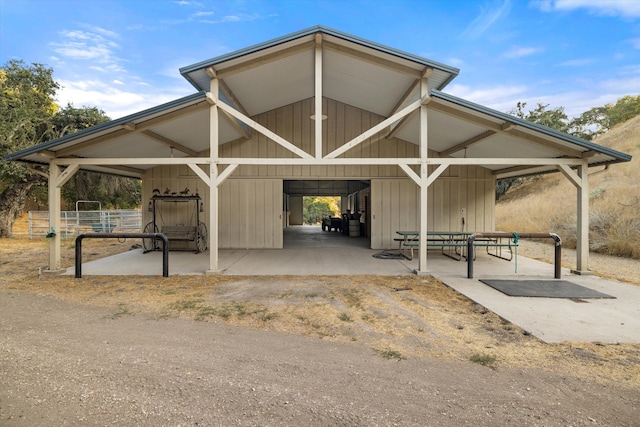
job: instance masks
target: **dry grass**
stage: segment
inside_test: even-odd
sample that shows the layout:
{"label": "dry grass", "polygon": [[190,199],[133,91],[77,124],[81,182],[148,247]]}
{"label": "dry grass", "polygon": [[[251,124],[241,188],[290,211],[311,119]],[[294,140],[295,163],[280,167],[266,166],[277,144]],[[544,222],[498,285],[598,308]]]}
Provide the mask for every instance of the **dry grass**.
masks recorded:
{"label": "dry grass", "polygon": [[[544,369],[603,383],[613,382],[635,389],[640,388],[640,345],[601,345],[586,343],[546,345],[434,279],[414,276],[384,277],[380,276],[244,277],[219,276],[125,277],[87,277],[79,280],[69,276],[44,274],[38,278],[38,267],[46,266],[47,254],[46,242],[21,239],[2,239],[0,246],[0,290],[48,295],[78,303],[110,308],[112,319],[131,315],[144,316],[150,319],[181,318],[189,321],[222,322],[243,327],[298,334],[331,341],[354,342],[372,349],[382,357],[400,360],[407,358],[437,358],[472,361],[498,369],[505,367]],[[128,249],[130,242],[88,240],[83,249],[85,260]],[[66,266],[73,266],[73,247],[67,243],[63,249],[63,261]]]}
{"label": "dry grass", "polygon": [[[597,140],[600,144],[635,156],[631,162],[615,165],[602,172],[590,171],[589,185],[590,191],[590,236],[591,250],[601,253],[640,259],[640,186],[637,181],[640,174],[640,116],[618,126]],[[573,185],[560,174],[553,174],[529,181],[515,188],[500,200],[496,208],[496,228],[501,230],[527,232],[554,232],[559,234],[563,240],[563,246],[575,249],[576,237],[576,215],[577,191]]]}

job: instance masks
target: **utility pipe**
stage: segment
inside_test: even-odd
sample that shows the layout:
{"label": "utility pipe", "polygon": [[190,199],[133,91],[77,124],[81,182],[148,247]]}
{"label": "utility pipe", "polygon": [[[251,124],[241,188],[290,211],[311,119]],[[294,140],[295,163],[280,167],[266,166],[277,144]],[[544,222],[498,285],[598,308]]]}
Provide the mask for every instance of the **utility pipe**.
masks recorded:
{"label": "utility pipe", "polygon": [[511,238],[516,237],[520,239],[522,238],[535,239],[550,238],[555,241],[554,266],[554,279],[561,279],[561,250],[562,244],[561,239],[556,233],[519,233],[497,232],[489,232],[487,233],[475,233],[468,237],[467,246],[467,274],[467,278],[473,278],[473,256],[469,255],[474,253],[474,241],[476,237],[485,238]]}
{"label": "utility pipe", "polygon": [[169,277],[168,268],[168,239],[163,233],[91,233],[89,234],[81,234],[77,236],[75,243],[75,278],[81,278],[82,276],[81,266],[82,262],[82,240],[85,238],[116,238],[120,239],[135,238],[148,238],[162,240],[163,244],[163,277]]}

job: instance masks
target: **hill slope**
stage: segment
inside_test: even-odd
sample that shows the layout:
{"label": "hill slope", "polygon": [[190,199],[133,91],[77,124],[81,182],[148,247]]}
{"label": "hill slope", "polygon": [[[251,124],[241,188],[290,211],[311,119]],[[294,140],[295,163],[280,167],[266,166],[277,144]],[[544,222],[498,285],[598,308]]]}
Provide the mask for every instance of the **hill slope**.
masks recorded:
{"label": "hill slope", "polygon": [[[591,250],[603,253],[636,258],[640,257],[640,115],[617,126],[593,142],[632,155],[633,161],[614,165],[605,170],[598,168],[590,170],[589,186],[590,190],[590,238]],[[575,247],[576,235],[576,214],[577,190],[560,172],[531,179],[509,191],[496,205],[496,229],[507,231],[532,232],[556,232],[562,237],[564,246]]]}

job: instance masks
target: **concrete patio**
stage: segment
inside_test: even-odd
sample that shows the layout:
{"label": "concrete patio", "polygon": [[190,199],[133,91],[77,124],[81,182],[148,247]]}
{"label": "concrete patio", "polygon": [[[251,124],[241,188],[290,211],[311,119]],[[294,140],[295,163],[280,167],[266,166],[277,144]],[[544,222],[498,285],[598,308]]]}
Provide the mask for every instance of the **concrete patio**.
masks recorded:
{"label": "concrete patio", "polygon": [[[443,256],[437,251],[429,251],[429,272],[448,286],[546,342],[593,342],[612,343],[623,342],[640,343],[640,287],[598,277],[573,275],[566,269],[562,269],[562,279],[615,297],[615,299],[602,299],[574,300],[565,298],[515,297],[506,295],[480,282],[479,279],[503,278],[534,279],[553,279],[554,269],[552,265],[518,256],[516,273],[516,260],[510,262],[489,256],[479,251],[474,267],[474,279],[467,279],[467,263]],[[284,233],[284,250],[219,250],[220,275],[359,275],[366,274],[391,276],[410,274],[418,267],[418,261],[405,259],[377,259],[373,255],[382,251],[368,249],[368,240],[363,237],[351,237],[335,232],[322,232],[319,227],[289,227]],[[129,252],[83,264],[82,275],[162,275],[162,252],[143,253],[140,248]],[[169,252],[169,275],[204,274],[208,266],[208,253]],[[74,275],[74,268],[69,268],[66,274]]]}

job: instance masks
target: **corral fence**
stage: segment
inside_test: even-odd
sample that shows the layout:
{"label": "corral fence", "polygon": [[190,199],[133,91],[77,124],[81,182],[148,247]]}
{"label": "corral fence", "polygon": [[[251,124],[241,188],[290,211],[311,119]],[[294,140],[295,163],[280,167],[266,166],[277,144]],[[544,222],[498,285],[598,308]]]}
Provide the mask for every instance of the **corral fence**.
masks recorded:
{"label": "corral fence", "polygon": [[[61,211],[61,229],[54,232],[63,238],[72,238],[81,234],[95,232],[103,233],[120,232],[127,232],[138,233],[142,231],[142,213],[140,209],[134,210],[103,210],[73,211]],[[44,237],[52,231],[49,222],[49,211],[28,211],[28,233],[29,239],[40,237]]]}

